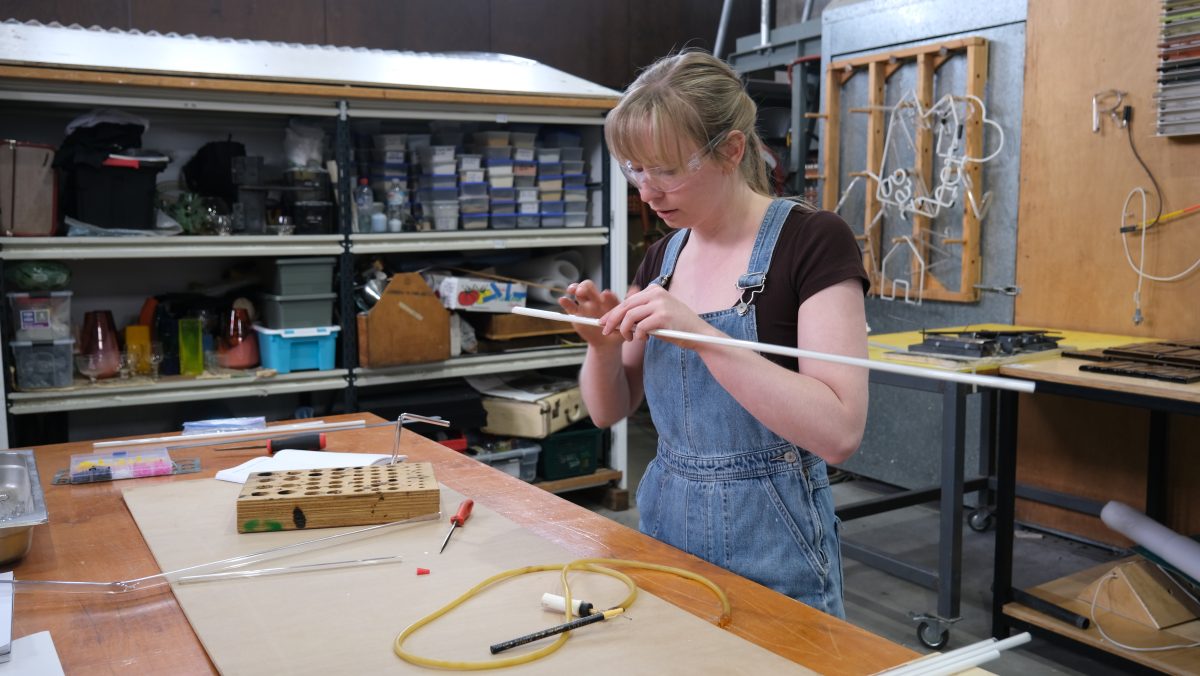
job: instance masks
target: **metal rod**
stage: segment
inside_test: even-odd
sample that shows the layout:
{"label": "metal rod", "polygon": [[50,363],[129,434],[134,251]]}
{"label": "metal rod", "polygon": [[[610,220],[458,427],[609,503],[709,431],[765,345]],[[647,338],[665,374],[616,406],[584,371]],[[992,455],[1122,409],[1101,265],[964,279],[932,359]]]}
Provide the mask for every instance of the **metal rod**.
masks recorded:
{"label": "metal rod", "polygon": [[331,423],[316,421],[270,427],[258,430],[217,432],[185,435],[185,434],[139,439],[95,442],[92,448],[118,447],[136,445],[163,444],[179,441],[210,439],[235,441],[246,440],[254,437],[273,436],[280,432],[297,431],[331,431],[341,429],[360,428],[366,426],[362,420]]}
{"label": "metal rod", "polygon": [[405,413],[401,413],[395,423],[396,429],[391,457],[389,465],[394,465],[396,461],[400,446],[401,436],[404,423],[409,422],[420,422],[445,427],[449,426],[449,421],[438,417],[429,417],[416,414]]}
{"label": "metal rod", "polygon": [[[811,359],[860,367],[875,370],[933,379],[1025,393],[1034,393],[1036,384],[1031,381],[924,368],[832,354],[764,343],[728,338],[715,337],[668,329],[660,329],[649,332],[655,336],[707,343],[805,359]],[[523,307],[513,307],[513,313],[553,320],[596,326],[601,325],[597,319]]]}
{"label": "metal rod", "polygon": [[731,7],[733,0],[723,0],[723,2],[713,54],[717,59],[721,58],[727,30]]}
{"label": "metal rod", "polygon": [[770,10],[770,0],[761,0],[760,33],[760,47],[766,47],[770,45],[769,34],[769,30],[770,22],[769,18]]}

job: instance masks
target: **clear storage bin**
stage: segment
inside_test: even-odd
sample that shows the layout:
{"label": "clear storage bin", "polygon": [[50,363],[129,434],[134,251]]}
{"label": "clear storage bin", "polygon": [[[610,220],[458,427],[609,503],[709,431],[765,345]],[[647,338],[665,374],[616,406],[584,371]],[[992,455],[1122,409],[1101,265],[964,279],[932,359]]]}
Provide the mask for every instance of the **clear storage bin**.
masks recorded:
{"label": "clear storage bin", "polygon": [[70,305],[73,291],[54,291],[52,292],[11,292],[7,294],[13,315],[14,336],[17,341],[41,341],[67,338],[71,335],[70,318]]}
{"label": "clear storage bin", "polygon": [[540,445],[526,440],[513,440],[513,443],[520,443],[509,450],[492,450],[480,452],[477,449],[471,457],[505,473],[531,483],[536,477],[538,459],[541,449]]}

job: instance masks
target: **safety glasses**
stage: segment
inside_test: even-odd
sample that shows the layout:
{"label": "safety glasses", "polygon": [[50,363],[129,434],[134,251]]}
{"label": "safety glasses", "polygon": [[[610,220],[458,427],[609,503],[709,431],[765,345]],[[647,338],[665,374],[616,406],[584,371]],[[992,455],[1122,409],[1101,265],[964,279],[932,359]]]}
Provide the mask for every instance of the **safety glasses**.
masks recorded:
{"label": "safety glasses", "polygon": [[684,186],[701,168],[706,157],[715,150],[726,137],[728,133],[722,132],[697,151],[680,168],[660,167],[634,167],[632,160],[618,160],[622,171],[629,183],[640,190],[648,188],[661,192],[673,192]]}

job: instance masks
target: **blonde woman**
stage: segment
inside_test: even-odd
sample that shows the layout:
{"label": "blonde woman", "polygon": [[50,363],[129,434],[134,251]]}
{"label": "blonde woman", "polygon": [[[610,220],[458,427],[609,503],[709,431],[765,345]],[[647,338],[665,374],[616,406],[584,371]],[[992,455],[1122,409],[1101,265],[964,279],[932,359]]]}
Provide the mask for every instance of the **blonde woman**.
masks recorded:
{"label": "blonde woman", "polygon": [[756,127],[756,109],[737,74],[727,64],[703,52],[690,51],[662,59],[646,70],[628,89],[605,123],[606,140],[631,185],[674,233],[650,248],[624,301],[588,280],[572,286],[560,303],[566,312],[602,319],[600,327],[577,327],[589,346],[579,379],[586,403],[597,426],[608,426],[630,415],[646,397],[659,437],[657,453],[636,490],[641,531],[833,615],[843,616],[840,545],[825,464],[845,461],[861,443],[867,408],[867,371],[814,360],[795,360],[726,347],[647,337],[653,329],[670,329],[777,344],[857,357],[866,357],[864,295],[866,280],[857,243],[847,225],[838,216],[770,195]]}

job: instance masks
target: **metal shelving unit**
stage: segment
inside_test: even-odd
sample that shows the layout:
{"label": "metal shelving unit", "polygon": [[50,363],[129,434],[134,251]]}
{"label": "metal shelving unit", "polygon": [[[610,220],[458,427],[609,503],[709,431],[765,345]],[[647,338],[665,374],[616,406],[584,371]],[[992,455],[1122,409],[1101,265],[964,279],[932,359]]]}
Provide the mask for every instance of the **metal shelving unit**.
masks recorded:
{"label": "metal shelving unit", "polygon": [[[233,124],[285,126],[294,115],[333,121],[335,156],[341,167],[350,167],[351,125],[359,120],[449,120],[574,126],[584,131],[597,177],[592,177],[592,227],[367,234],[350,232],[348,171],[338,177],[340,232],[327,235],[259,235],[163,237],[5,238],[0,242],[0,262],[49,259],[110,261],[339,255],[340,264],[335,286],[341,298],[343,318],[353,313],[353,263],[356,256],[590,247],[602,248],[600,273],[622,295],[625,289],[625,195],[605,188],[614,172],[601,141],[602,114],[616,102],[617,93],[533,62],[481,55],[461,57],[393,52],[361,53],[322,47],[253,42],[233,46],[206,38],[191,40],[179,54],[187,63],[173,61],[151,75],[141,70],[160,53],[181,43],[171,36],[86,30],[5,23],[0,32],[25,37],[0,48],[0,89],[21,115],[112,107],[153,112],[171,122],[212,115]],[[72,388],[7,393],[8,413],[13,416],[216,399],[342,390],[349,410],[357,409],[357,388],[582,364],[583,347],[533,349],[458,357],[442,362],[382,368],[357,368],[356,323],[342,321],[341,369],[261,377],[251,374],[210,378],[165,377],[156,382],[90,384],[78,379]],[[255,55],[234,65],[214,66],[214,56],[232,48]],[[612,448],[615,468],[624,470],[624,437],[616,433]],[[249,70],[213,73],[213,79],[194,77],[215,67]],[[123,57],[135,53],[137,66],[133,71]],[[348,73],[370,73],[363,80],[346,79]],[[419,78],[430,75],[436,69],[434,88]],[[521,71],[521,77],[495,76],[498,72]],[[414,66],[378,69],[383,62]],[[329,72],[331,79],[312,75],[312,70]],[[64,49],[48,48],[61,39]],[[91,42],[112,48],[89,48]]]}
{"label": "metal shelving unit", "polygon": [[259,378],[253,374],[224,376],[218,375],[199,378],[167,376],[155,382],[141,376],[134,383],[125,384],[115,381],[106,381],[92,386],[86,380],[76,379],[73,388],[9,393],[9,412],[15,415],[51,413],[80,410],[245,397],[262,397],[279,394],[345,389],[347,385],[348,369],[336,369],[323,371],[304,371]]}
{"label": "metal shelving unit", "polygon": [[385,234],[369,234],[355,233],[350,235],[351,253],[358,255],[368,254],[495,250],[519,248],[561,248],[583,246],[600,246],[608,244],[609,229],[605,227],[587,227],[516,230],[470,230]]}
{"label": "metal shelving unit", "polygon": [[9,238],[0,243],[0,260],[33,260],[56,259],[80,260],[91,259],[144,259],[167,258],[318,256],[338,255],[343,251],[343,235],[259,236],[190,236],[168,237],[155,236],[137,237],[45,237]]}
{"label": "metal shelving unit", "polygon": [[585,347],[567,347],[515,351],[487,354],[462,356],[443,361],[379,368],[361,368],[356,370],[356,385],[361,386],[370,386],[425,381],[437,378],[451,378],[483,375],[516,371],[581,365],[586,351]]}

